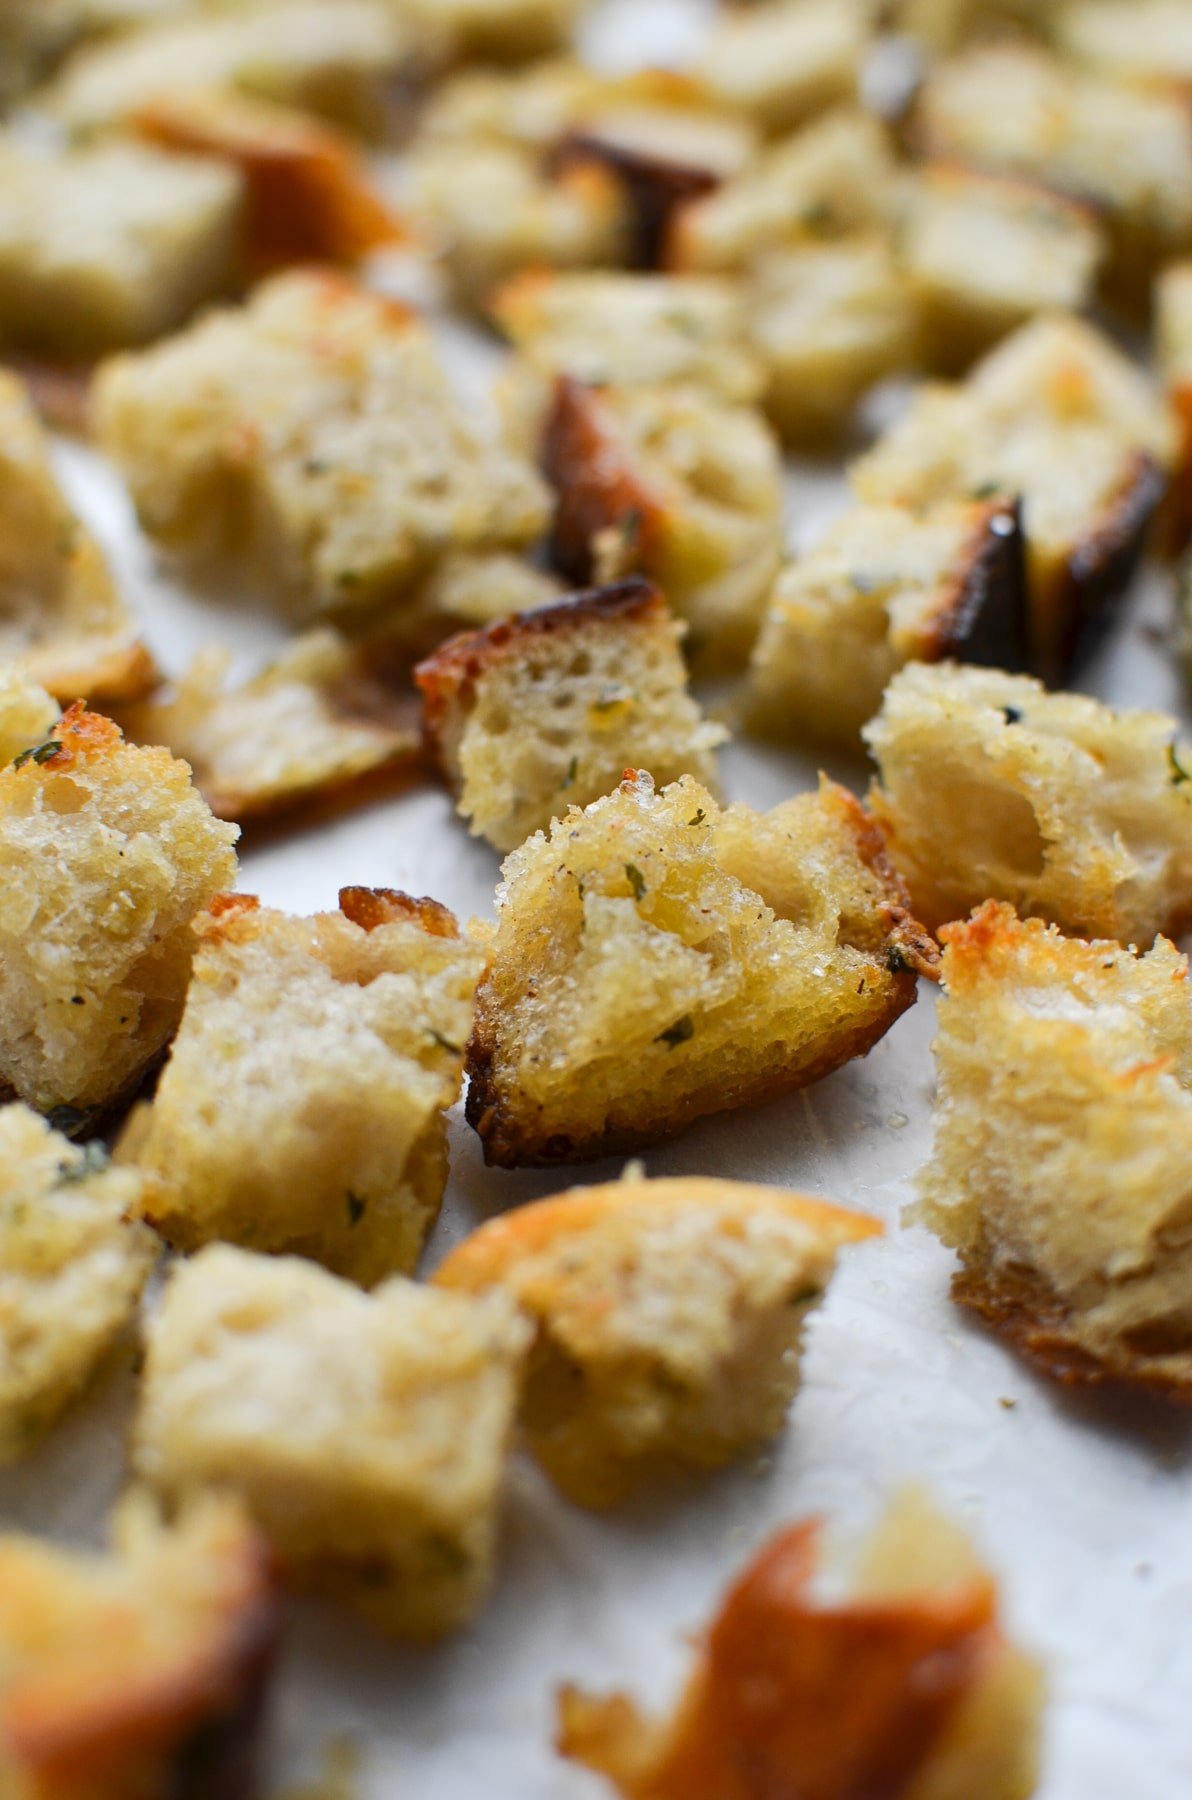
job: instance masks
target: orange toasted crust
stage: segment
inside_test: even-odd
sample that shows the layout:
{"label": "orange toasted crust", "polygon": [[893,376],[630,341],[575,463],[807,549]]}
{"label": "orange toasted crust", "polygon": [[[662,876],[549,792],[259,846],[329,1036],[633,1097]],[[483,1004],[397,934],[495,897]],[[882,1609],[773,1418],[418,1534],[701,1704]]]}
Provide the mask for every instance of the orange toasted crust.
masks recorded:
{"label": "orange toasted crust", "polygon": [[[343,916],[366,932],[397,922],[413,923],[430,935],[448,938],[459,938],[458,922],[448,908],[430,898],[414,898],[398,890],[349,886],[339,890],[339,909]],[[193,921],[192,928],[203,941],[249,942],[260,930],[261,903],[257,895],[222,892],[214,896],[207,910]]]}
{"label": "orange toasted crust", "polygon": [[665,500],[649,489],[603,406],[598,391],[564,374],[555,378],[542,438],[542,468],[558,497],[551,539],[551,560],[566,578],[582,584],[592,579],[598,534],[619,529],[626,535],[625,554],[646,562],[656,550],[665,519]]}

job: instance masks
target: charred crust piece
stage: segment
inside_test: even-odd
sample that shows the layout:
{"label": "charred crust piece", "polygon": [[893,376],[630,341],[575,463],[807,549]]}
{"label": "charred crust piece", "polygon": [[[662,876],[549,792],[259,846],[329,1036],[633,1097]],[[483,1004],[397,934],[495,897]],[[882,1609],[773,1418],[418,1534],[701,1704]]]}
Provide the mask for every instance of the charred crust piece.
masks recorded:
{"label": "charred crust piece", "polygon": [[948,602],[938,617],[932,645],[934,660],[954,659],[1015,672],[1027,670],[1030,660],[1030,609],[1021,503],[1016,499],[991,501],[985,516],[974,529],[972,554]]}
{"label": "charred crust piece", "polygon": [[682,164],[640,147],[603,138],[598,132],[577,129],[568,133],[556,149],[555,162],[561,173],[569,167],[594,165],[611,173],[623,191],[630,214],[629,267],[640,269],[661,268],[673,226],[684,206],[714,191],[720,185],[721,175],[708,168]]}
{"label": "charred crust piece", "polygon": [[414,898],[399,890],[350,886],[339,890],[339,907],[344,916],[367,932],[398,920],[412,923],[433,936],[455,939],[460,937],[458,922],[449,909],[441,903],[428,897]]}
{"label": "charred crust piece", "polygon": [[543,434],[542,467],[557,496],[550,546],[552,562],[566,578],[581,584],[591,579],[596,564],[596,540],[603,531],[620,528],[624,532],[630,554],[648,553],[659,504],[649,493],[603,417],[598,391],[570,377],[556,376]]}
{"label": "charred crust piece", "polygon": [[1136,452],[1118,488],[1087,537],[1076,546],[1058,580],[1053,602],[1055,621],[1053,646],[1040,673],[1056,682],[1085,662],[1106,634],[1146,549],[1150,528],[1169,485],[1167,474],[1148,453]]}

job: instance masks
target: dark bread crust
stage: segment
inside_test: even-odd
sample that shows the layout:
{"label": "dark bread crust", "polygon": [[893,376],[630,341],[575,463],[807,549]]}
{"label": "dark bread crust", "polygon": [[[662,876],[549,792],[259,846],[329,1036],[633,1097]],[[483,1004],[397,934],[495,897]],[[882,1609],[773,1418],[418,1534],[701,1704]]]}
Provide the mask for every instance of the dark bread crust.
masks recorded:
{"label": "dark bread crust", "polygon": [[541,460],[543,471],[556,493],[556,507],[550,542],[551,561],[565,578],[586,585],[594,575],[596,540],[601,532],[619,528],[626,532],[626,554],[637,560],[647,559],[664,511],[608,422],[598,391],[568,375],[556,376],[543,431]]}
{"label": "dark bread crust", "polygon": [[973,530],[936,615],[923,650],[923,660],[957,660],[1019,673],[1030,667],[1030,613],[1021,501],[998,498],[986,503],[975,518]]}
{"label": "dark bread crust", "polygon": [[595,166],[611,175],[622,192],[629,217],[629,266],[647,271],[665,266],[666,250],[674,222],[684,206],[718,188],[723,177],[704,165],[686,164],[643,148],[604,137],[599,131],[580,128],[568,132],[555,151],[555,162],[560,171],[576,167]]}

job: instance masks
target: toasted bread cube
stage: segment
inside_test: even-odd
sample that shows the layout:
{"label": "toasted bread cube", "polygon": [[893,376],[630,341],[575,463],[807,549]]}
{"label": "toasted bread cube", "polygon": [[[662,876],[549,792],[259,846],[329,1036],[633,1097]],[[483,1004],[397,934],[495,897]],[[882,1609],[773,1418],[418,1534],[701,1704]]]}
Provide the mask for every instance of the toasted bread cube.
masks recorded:
{"label": "toasted bread cube", "polygon": [[919,1800],[1025,1800],[1037,1790],[1044,1682],[1039,1664],[1008,1641],[999,1622],[996,1585],[960,1531],[913,1491],[895,1502],[859,1556],[846,1593],[817,1583],[822,1525],[815,1520],[788,1527],[764,1545],[728,1592],[700,1645],[694,1669],[670,1718],[645,1717],[629,1695],[589,1696],[570,1686],[560,1691],[558,1748],[564,1755],[601,1773],[628,1800],[690,1800],[695,1794],[732,1794],[735,1800],[765,1800],[774,1794],[885,1794]]}
{"label": "toasted bread cube", "polygon": [[46,740],[60,715],[59,705],[47,692],[17,667],[0,663],[0,767],[9,764],[23,751]]}
{"label": "toasted bread cube", "polygon": [[1016,507],[1001,500],[945,502],[920,512],[893,506],[853,506],[811,551],[789,564],[778,578],[750,664],[746,703],[750,727],[768,737],[806,739],[856,748],[861,727],[876,712],[888,681],[905,663],[956,657],[979,663],[1022,667],[1027,653],[1027,612],[1023,545]]}
{"label": "toasted bread cube", "polygon": [[676,1464],[710,1469],[729,1462],[780,1430],[797,1384],[799,1351],[808,1310],[821,1298],[841,1247],[881,1233],[874,1218],[783,1190],[719,1179],[628,1180],[567,1193],[490,1220],[454,1249],[436,1271],[434,1284],[475,1294],[501,1288],[537,1327],[522,1394],[522,1421],[531,1448],[561,1490],[578,1505],[614,1505],[634,1487]]}
{"label": "toasted bread cube", "polygon": [[62,701],[83,697],[106,702],[142,694],[157,678],[152,658],[136,636],[134,624],[116,589],[99,548],[68,505],[58,485],[50,460],[50,447],[24,387],[16,377],[0,369],[0,655]]}
{"label": "toasted bread cube", "polygon": [[1058,680],[1092,644],[1136,567],[1173,458],[1172,428],[1166,409],[1141,371],[1093,327],[1066,315],[1045,316],[1022,327],[978,365],[964,385],[927,384],[897,424],[852,469],[853,486],[862,500],[917,506],[950,497],[998,494],[1021,497],[1028,552],[1034,666],[1047,679]]}
{"label": "toasted bread cube", "polygon": [[265,587],[296,616],[367,614],[406,600],[447,552],[521,548],[539,535],[547,519],[547,493],[532,469],[474,430],[438,363],[428,331],[409,310],[333,274],[303,271],[275,278],[258,289],[247,307],[215,313],[171,341],[106,363],[97,378],[94,410],[97,439],[128,478],[143,525],[166,546],[196,561],[232,564]]}
{"label": "toasted bread cube", "polygon": [[1059,310],[1080,312],[1093,301],[1098,268],[1106,252],[1105,234],[1091,207],[1022,177],[998,177],[946,163],[923,167],[912,186],[898,238],[899,259],[910,282],[920,321],[920,349],[929,364],[946,372],[956,371],[1036,313]]}
{"label": "toasted bread cube", "polygon": [[1036,681],[990,669],[910,665],[894,679],[864,736],[880,772],[869,803],[886,830],[891,854],[910,890],[916,915],[932,928],[967,914],[987,897],[1011,902],[1020,913],[1041,916],[1071,933],[1149,945],[1158,931],[1174,935],[1192,924],[1192,788],[1176,743],[1177,721],[1159,712],[1115,711],[1085,696],[1048,692]]}
{"label": "toasted bread cube", "polygon": [[661,587],[673,608],[690,626],[689,654],[709,668],[737,665],[748,655],[780,556],[783,537],[782,463],[773,436],[752,409],[730,406],[693,387],[642,384],[594,389],[565,376],[557,378],[544,432],[543,467],[557,494],[552,544],[554,565],[574,583],[613,581],[630,572],[642,572]]}
{"label": "toasted bread cube", "polygon": [[762,815],[741,804],[724,809],[690,776],[657,793],[649,775],[629,773],[617,792],[567,816],[508,857],[468,1060],[467,1117],[480,1134],[488,1162],[508,1167],[574,1162],[651,1143],[705,1114],[758,1101],[811,1082],[868,1050],[915,1000],[915,967],[931,968],[931,950],[903,905],[904,891],[886,859],[882,836],[854,797],[830,781]]}
{"label": "toasted bread cube", "polygon": [[446,34],[452,53],[459,58],[507,63],[543,56],[565,46],[590,0],[402,0],[402,12],[413,22]]}
{"label": "toasted bread cube", "polygon": [[772,0],[721,20],[712,30],[699,64],[699,72],[710,94],[721,103],[744,112],[768,132],[789,131],[832,104],[857,98],[859,74],[869,42],[868,8],[859,0]]}
{"label": "toasted bread cube", "polygon": [[883,377],[903,371],[915,356],[917,317],[912,291],[885,236],[873,233],[775,251],[761,258],[748,288],[754,341],[768,371],[766,409],[785,441],[818,447],[842,433],[863,393]]}
{"label": "toasted bread cube", "polygon": [[1178,548],[1192,530],[1192,258],[1170,264],[1160,275],[1155,290],[1155,332],[1157,361],[1175,421],[1177,448],[1171,505],[1173,537]]}
{"label": "toasted bread cube", "polygon": [[1057,8],[1051,28],[1059,52],[1113,78],[1186,90],[1192,85],[1192,16],[1182,0],[1067,0]]}
{"label": "toasted bread cube", "polygon": [[690,693],[680,647],[682,628],[671,616],[658,589],[635,577],[613,586],[588,591],[449,641],[415,671],[423,696],[426,745],[456,791],[459,811],[473,832],[507,853],[571,806],[583,806],[616,788],[627,765],[648,769],[660,785],[688,773],[708,785],[715,780],[713,752],[728,733],[705,720]]}
{"label": "toasted bread cube", "polygon": [[582,109],[608,92],[609,81],[576,59],[564,56],[536,62],[523,69],[472,68],[452,75],[429,98],[419,126],[419,143],[474,143],[479,139],[549,154],[558,144]]}
{"label": "toasted bread cube", "polygon": [[461,1625],[478,1606],[490,1582],[505,1457],[516,1412],[518,1381],[532,1330],[503,1295],[456,1295],[394,1277],[369,1296],[300,1258],[267,1258],[218,1244],[175,1266],[160,1309],[150,1326],[142,1401],[134,1429],[133,1459],[140,1475],[173,1500],[210,1485],[228,1486],[242,1497],[294,1585],[323,1589],[351,1603],[385,1629],[430,1638]]}
{"label": "toasted bread cube", "polygon": [[134,1087],[173,1033],[181,1013],[193,955],[190,920],[235,877],[237,828],[217,821],[190,782],[190,770],[163,750],[125,745],[116,724],[76,704],[53,727],[51,737],[0,770],[0,1083],[41,1111],[60,1107],[77,1114],[109,1105]]}
{"label": "toasted bread cube", "polygon": [[1072,940],[1038,920],[1019,921],[1010,907],[990,901],[968,921],[944,927],[944,989],[935,1046],[939,1095],[934,1153],[919,1177],[920,1202],[913,1214],[960,1254],[952,1298],[983,1316],[1015,1349],[1062,1383],[1124,1383],[1192,1402],[1192,1253],[1184,1229],[1192,1135],[1192,1012],[1186,959],[1163,937],[1143,955],[1107,940]]}
{"label": "toasted bread cube", "polygon": [[79,1150],[22,1103],[0,1107],[0,1464],[23,1455],[88,1381],[132,1317],[158,1251],[153,1233],[130,1217],[140,1198],[140,1181],[134,1171],[114,1169],[98,1144]]}
{"label": "toasted bread cube", "polygon": [[101,1553],[75,1551],[15,1532],[0,1537],[0,1777],[8,1794],[59,1800],[133,1800],[133,1796],[184,1794],[196,1800],[227,1800],[255,1791],[256,1750],[280,1627],[274,1582],[265,1545],[234,1500],[212,1496],[188,1508],[167,1527],[143,1493],[132,1493],[122,1501],[111,1520],[111,1548]]}
{"label": "toasted bread cube", "polygon": [[134,1112],[118,1152],[144,1175],[143,1212],[171,1243],[188,1250],[218,1238],[272,1252],[294,1251],[368,1286],[396,1270],[412,1270],[440,1205],[447,1175],[445,1111],[458,1097],[482,953],[460,939],[454,917],[436,903],[385,890],[342,889],[339,911],[302,919],[264,908],[250,896],[222,896],[194,924],[200,942],[181,1026],[152,1102]]}
{"label": "toasted bread cube", "polygon": [[217,817],[242,821],[271,816],[317,800],[349,796],[376,776],[417,764],[418,738],[413,705],[367,675],[358,656],[337,632],[322,627],[299,638],[257,676],[235,688],[226,686],[230,655],[217,645],[203,649],[173,690],[121,711],[121,726],[134,742],[162,744],[190,764],[195,782]]}

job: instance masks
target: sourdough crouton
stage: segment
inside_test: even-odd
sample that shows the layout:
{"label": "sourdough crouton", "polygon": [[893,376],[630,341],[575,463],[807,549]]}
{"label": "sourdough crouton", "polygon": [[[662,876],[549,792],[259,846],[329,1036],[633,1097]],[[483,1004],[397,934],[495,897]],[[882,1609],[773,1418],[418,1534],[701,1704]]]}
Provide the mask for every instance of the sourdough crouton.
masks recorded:
{"label": "sourdough crouton", "polygon": [[144,1175],[143,1212],[170,1242],[187,1250],[219,1237],[270,1252],[300,1252],[367,1286],[396,1270],[412,1269],[440,1205],[447,1174],[445,1111],[457,1098],[482,953],[460,940],[455,919],[436,903],[385,890],[345,888],[338,911],[301,919],[263,908],[250,896],[221,896],[196,923],[199,947],[181,1026],[152,1102],[134,1112],[118,1152]]}
{"label": "sourdough crouton", "polygon": [[612,581],[636,571],[655,581],[690,627],[689,654],[712,669],[743,662],[755,637],[765,597],[778,565],[783,537],[781,464],[777,444],[753,409],[730,406],[693,387],[644,384],[594,389],[563,375],[557,379],[544,432],[543,466],[557,494],[551,553],[556,567],[574,583]]}
{"label": "sourdough crouton", "polygon": [[749,668],[746,707],[750,727],[765,736],[837,743],[856,749],[861,728],[879,706],[888,680],[904,663],[958,657],[974,662],[1022,668],[1027,654],[1027,610],[1023,545],[1016,506],[1000,500],[959,500],[916,511],[896,506],[853,506],[810,552],[786,566],[773,590]]}
{"label": "sourdough crouton", "polygon": [[289,1580],[343,1597],[385,1629],[430,1638],[462,1625],[482,1600],[491,1576],[504,1461],[514,1419],[519,1375],[531,1331],[504,1296],[453,1294],[394,1277],[369,1296],[299,1258],[265,1258],[219,1244],[174,1267],[160,1310],[150,1326],[141,1407],[134,1427],[133,1458],[139,1473],[173,1500],[215,1483],[238,1492],[269,1539]]}
{"label": "sourdough crouton", "polygon": [[190,921],[236,874],[236,827],[218,822],[191,785],[189,768],[162,750],[125,745],[116,724],[75,704],[53,728],[51,737],[0,771],[0,1082],[41,1111],[60,1107],[76,1114],[109,1105],[135,1085],[172,1035],[181,1013],[193,955]]}
{"label": "sourdough crouton", "polygon": [[656,588],[636,577],[613,586],[589,591],[450,641],[415,671],[423,696],[426,745],[457,793],[459,811],[473,832],[505,853],[571,806],[583,806],[616,788],[627,765],[648,769],[660,785],[687,773],[708,784],[714,780],[713,752],[728,733],[706,721],[689,693],[680,646],[682,632]]}
{"label": "sourdough crouton", "polygon": [[845,1595],[817,1582],[822,1527],[817,1520],[794,1525],[767,1542],[730,1589],[699,1648],[696,1666],[670,1719],[650,1719],[623,1692],[596,1698],[569,1686],[560,1692],[558,1748],[564,1755],[604,1774],[627,1800],[683,1800],[732,1794],[735,1800],[766,1800],[775,1795],[878,1796],[909,1800],[1025,1800],[1037,1790],[1043,1679],[1038,1664],[1008,1641],[999,1622],[996,1586],[962,1535],[923,1498],[911,1493],[895,1503],[865,1548]]}
{"label": "sourdough crouton", "polygon": [[832,104],[857,98],[859,73],[869,42],[869,8],[859,0],[771,0],[723,19],[713,27],[697,69],[710,95],[725,106],[742,110],[768,132],[787,132]]}
{"label": "sourdough crouton", "polygon": [[798,1380],[798,1358],[807,1311],[821,1298],[841,1247],[880,1233],[876,1219],[782,1190],[717,1179],[628,1180],[565,1194],[492,1219],[454,1249],[435,1273],[435,1285],[476,1293],[502,1288],[537,1327],[523,1390],[522,1419],[531,1448],[562,1491],[579,1505],[612,1505],[635,1486],[677,1463],[708,1469],[727,1463],[781,1429]]}
{"label": "sourdough crouton", "polygon": [[59,705],[48,693],[17,667],[0,663],[0,766],[9,764],[23,751],[46,740],[60,713]]}
{"label": "sourdough crouton", "polygon": [[280,1625],[267,1549],[233,1500],[205,1497],[166,1527],[144,1495],[134,1492],[116,1508],[107,1553],[76,1552],[15,1532],[0,1537],[0,1779],[14,1800],[118,1800],[172,1794],[200,1800],[228,1800],[254,1792],[255,1754]]}
{"label": "sourdough crouton", "polygon": [[336,632],[322,627],[299,638],[257,676],[237,687],[227,688],[230,655],[217,645],[203,649],[173,689],[120,712],[120,723],[128,736],[139,743],[163,744],[190,764],[195,782],[217,817],[240,821],[271,816],[311,801],[349,794],[373,776],[417,764],[419,743],[412,698],[406,701],[366,674],[359,657]]}
{"label": "sourdough crouton", "polygon": [[132,1316],[157,1254],[153,1233],[130,1218],[140,1195],[140,1183],[134,1171],[113,1169],[99,1145],[78,1149],[21,1103],[0,1107],[0,1464],[21,1456],[84,1386]]}
{"label": "sourdough crouton", "polygon": [[964,385],[927,384],[904,415],[850,473],[860,498],[916,507],[946,497],[1000,494],[1021,497],[1027,544],[1034,664],[1041,675],[1057,681],[1094,640],[1135,569],[1173,457],[1172,431],[1166,409],[1141,371],[1093,327],[1067,315],[1044,316],[1021,328],[981,361]]}
{"label": "sourdough crouton", "polygon": [[445,34],[452,54],[462,59],[499,62],[517,62],[548,54],[566,45],[589,0],[401,0],[401,13],[413,22]]}
{"label": "sourdough crouton", "polygon": [[764,815],[738,804],[724,810],[689,776],[656,793],[650,775],[629,773],[617,792],[557,821],[506,860],[489,963],[478,993],[476,1024],[469,1050],[467,1116],[483,1140],[487,1161],[506,1167],[579,1161],[652,1142],[704,1114],[748,1104],[809,1083],[871,1048],[915,999],[914,968],[931,969],[931,954],[885,856],[881,834],[851,794],[822,778],[819,793],[803,794]]}
{"label": "sourdough crouton", "polygon": [[1177,443],[1175,471],[1171,500],[1172,532],[1177,549],[1192,530],[1192,258],[1170,264],[1161,274],[1156,285],[1154,315],[1157,360],[1175,422]]}
{"label": "sourdough crouton", "polygon": [[547,492],[531,468],[475,431],[439,366],[428,331],[408,309],[329,273],[298,272],[264,283],[245,308],[223,310],[152,350],[107,362],[97,376],[94,403],[95,434],[128,479],[142,524],[168,548],[208,562],[231,563],[265,587],[297,616],[365,614],[401,604],[450,549],[474,552],[520,548],[540,535],[548,515]]}
{"label": "sourdough crouton", "polygon": [[1175,935],[1192,923],[1192,787],[1175,741],[1178,723],[1161,712],[1115,711],[1083,695],[1051,694],[1030,678],[945,664],[909,666],[889,684],[881,710],[863,734],[880,771],[868,803],[886,830],[890,854],[909,886],[916,915],[931,927],[965,916],[986,898],[1011,901],[1021,913],[1038,915],[1077,935],[1108,937],[1147,946],[1160,931]]}
{"label": "sourdough crouton", "polygon": [[1113,78],[1185,90],[1192,86],[1192,16],[1182,0],[1068,0],[1058,7],[1051,28],[1058,51]]}
{"label": "sourdough crouton", "polygon": [[1010,907],[989,902],[969,921],[944,927],[944,990],[935,1047],[939,1093],[933,1155],[919,1177],[920,1203],[913,1214],[960,1254],[952,1298],[979,1313],[1043,1371],[1064,1383],[1122,1382],[1192,1401],[1192,1253],[1185,1230],[1188,1162],[1192,1149],[1192,1015],[1186,959],[1164,938],[1142,956],[1113,942],[1067,939],[1038,920],[1018,921]]}
{"label": "sourdough crouton", "polygon": [[60,701],[82,697],[107,702],[141,695],[157,678],[152,658],[137,637],[133,621],[117,592],[98,545],[71,510],[58,485],[50,459],[50,446],[24,388],[16,377],[0,369],[0,658],[22,670]]}

